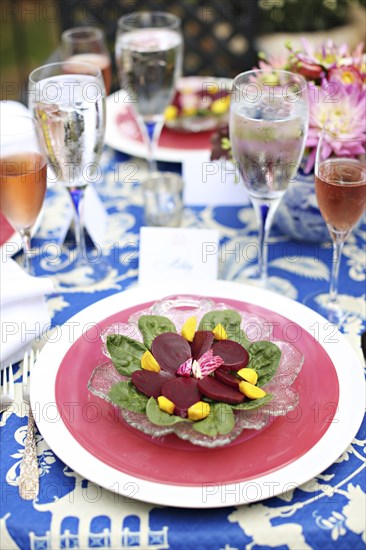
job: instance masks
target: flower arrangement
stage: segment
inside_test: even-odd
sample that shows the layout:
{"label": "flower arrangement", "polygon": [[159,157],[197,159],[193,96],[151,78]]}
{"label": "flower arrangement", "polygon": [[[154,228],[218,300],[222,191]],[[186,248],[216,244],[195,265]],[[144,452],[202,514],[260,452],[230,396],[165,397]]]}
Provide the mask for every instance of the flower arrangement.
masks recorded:
{"label": "flower arrangement", "polygon": [[[337,46],[331,41],[327,41],[320,48],[315,48],[303,38],[303,50],[295,51],[290,44],[286,44],[289,54],[281,58],[267,57],[260,55],[259,67],[263,70],[274,72],[278,69],[283,69],[298,73],[305,77],[308,82],[310,109],[308,134],[306,143],[307,151],[307,161],[304,169],[305,173],[309,173],[314,165],[317,146],[321,131],[325,124],[335,136],[352,139],[357,138],[366,138],[366,74],[365,57],[362,43],[352,53],[347,45]],[[354,151],[349,148],[339,152],[346,156],[351,156],[364,151]],[[329,140],[329,146],[328,155],[337,148],[337,140]]]}
{"label": "flower arrangement", "polygon": [[[358,138],[366,138],[366,61],[362,43],[352,53],[346,45],[336,46],[332,41],[328,41],[316,49],[303,38],[303,49],[299,51],[294,50],[290,44],[286,45],[289,54],[279,57],[267,57],[263,54],[259,54],[259,68],[275,75],[276,70],[287,70],[300,74],[305,77],[308,83],[310,108],[304,171],[307,175],[314,167],[317,146],[322,129],[326,125],[334,136],[351,139]],[[211,140],[212,145],[211,160],[222,158],[231,159],[231,150],[227,127],[221,127]],[[364,152],[352,150],[352,146],[342,151],[337,150],[338,142],[330,137],[328,156],[334,151],[345,156],[350,156]]]}

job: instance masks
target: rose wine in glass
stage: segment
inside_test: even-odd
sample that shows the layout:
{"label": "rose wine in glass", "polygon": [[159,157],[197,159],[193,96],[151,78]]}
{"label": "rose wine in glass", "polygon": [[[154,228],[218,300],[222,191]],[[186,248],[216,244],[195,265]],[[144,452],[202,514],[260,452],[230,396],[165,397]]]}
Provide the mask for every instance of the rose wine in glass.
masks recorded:
{"label": "rose wine in glass", "polygon": [[29,105],[40,125],[47,145],[48,161],[56,177],[68,190],[74,210],[74,218],[76,249],[65,252],[67,258],[63,265],[51,260],[56,269],[78,270],[82,269],[83,277],[75,277],[74,283],[68,278],[67,286],[87,284],[103,279],[110,270],[103,258],[92,259],[88,258],[84,235],[83,212],[83,200],[86,187],[94,180],[104,142],[105,124],[105,89],[100,69],[85,63],[62,62],[46,65],[37,69],[29,75]]}
{"label": "rose wine in glass", "polygon": [[350,137],[343,138],[324,128],[318,144],[315,168],[315,190],[319,208],[328,228],[333,244],[333,255],[329,295],[319,294],[309,297],[307,303],[332,323],[342,325],[345,315],[339,302],[338,285],[341,257],[344,244],[349,235],[364,213],[366,206],[366,180],[365,137],[354,138]]}
{"label": "rose wine in glass", "polygon": [[246,274],[250,278],[253,274],[255,282],[262,286],[269,287],[267,271],[267,243],[275,212],[290,182],[294,178],[303,154],[308,126],[308,98],[306,81],[301,76],[285,71],[266,71],[254,70],[239,74],[234,80],[231,100],[229,130],[233,156],[244,184],[247,189],[258,220],[259,234],[258,266],[255,271],[247,269]]}
{"label": "rose wine in glass", "polygon": [[150,172],[156,171],[155,149],[164,123],[164,111],[171,102],[173,98],[177,81],[182,71],[183,45],[182,35],[180,31],[180,19],[172,14],[161,12],[142,12],[130,14],[121,18],[118,23],[115,52],[120,82],[123,91],[127,94],[125,101],[130,102],[147,146],[147,152],[148,168]]}
{"label": "rose wine in glass", "polygon": [[13,116],[9,118],[2,118],[1,123],[0,176],[0,204],[1,210],[12,226],[17,230],[21,237],[23,246],[23,261],[25,270],[30,274],[34,273],[31,258],[31,233],[42,207],[47,187],[47,160],[44,146],[37,121],[29,116]]}
{"label": "rose wine in glass", "polygon": [[[101,70],[107,95],[110,93],[112,81],[112,68],[110,55],[106,44],[104,32],[100,29],[96,27],[84,26],[86,27],[77,27],[69,29],[63,32],[61,36],[61,48],[63,59],[74,63],[88,63],[96,66]],[[73,67],[78,68],[74,65],[71,65],[71,71]]]}

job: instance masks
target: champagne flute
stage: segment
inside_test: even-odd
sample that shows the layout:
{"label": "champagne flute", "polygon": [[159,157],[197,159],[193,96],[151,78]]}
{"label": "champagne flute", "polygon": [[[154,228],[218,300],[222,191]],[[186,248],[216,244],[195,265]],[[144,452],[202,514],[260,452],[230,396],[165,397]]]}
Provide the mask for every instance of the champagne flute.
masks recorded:
{"label": "champagne flute", "polygon": [[112,82],[112,71],[110,55],[106,44],[104,32],[100,28],[89,26],[83,27],[75,27],[64,31],[61,36],[61,48],[63,59],[69,62],[77,62],[89,63],[101,69],[106,91],[106,95],[109,95]]}
{"label": "champagne flute", "polygon": [[329,128],[324,128],[319,139],[317,150],[315,168],[315,188],[318,205],[329,231],[333,244],[333,255],[329,294],[325,295],[320,293],[309,297],[305,302],[332,323],[342,325],[344,317],[338,294],[338,285],[340,265],[343,247],[346,240],[357,223],[365,212],[366,204],[366,171],[365,148],[366,136],[341,138]]}
{"label": "champagne flute", "polygon": [[12,226],[17,230],[21,237],[23,246],[23,259],[24,269],[31,275],[35,274],[32,263],[31,236],[32,230],[42,207],[47,187],[47,159],[44,145],[38,122],[30,116],[20,116],[14,115],[8,118],[2,116],[0,138],[1,142],[0,153],[0,202],[1,210]]}
{"label": "champagne flute", "polygon": [[29,105],[40,125],[47,145],[48,160],[57,178],[68,190],[74,210],[74,218],[76,250],[67,252],[67,260],[61,266],[53,259],[53,267],[60,270],[66,267],[66,270],[83,268],[83,278],[80,271],[76,281],[64,277],[64,285],[71,286],[85,284],[96,281],[105,277],[109,268],[101,257],[88,259],[84,234],[83,211],[82,207],[85,190],[89,183],[94,180],[99,167],[98,162],[103,148],[105,128],[105,90],[100,68],[84,63],[61,62],[44,65],[34,70],[29,77]]}
{"label": "champagne flute", "polygon": [[259,238],[258,265],[254,269],[247,269],[246,275],[259,285],[269,288],[268,275],[268,239],[275,212],[291,180],[296,173],[303,154],[308,126],[308,98],[306,81],[302,76],[286,71],[270,71],[252,70],[240,74],[234,78],[230,110],[229,132],[233,155],[237,165],[243,182],[248,191],[259,224]]}
{"label": "champagne flute", "polygon": [[164,122],[164,111],[173,99],[176,83],[182,72],[183,42],[180,26],[180,19],[173,14],[155,11],[157,12],[140,12],[132,13],[119,19],[116,39],[115,54],[121,87],[127,94],[126,101],[131,101],[134,113],[144,138],[147,148],[147,154],[148,168],[150,172],[156,171],[155,151]]}

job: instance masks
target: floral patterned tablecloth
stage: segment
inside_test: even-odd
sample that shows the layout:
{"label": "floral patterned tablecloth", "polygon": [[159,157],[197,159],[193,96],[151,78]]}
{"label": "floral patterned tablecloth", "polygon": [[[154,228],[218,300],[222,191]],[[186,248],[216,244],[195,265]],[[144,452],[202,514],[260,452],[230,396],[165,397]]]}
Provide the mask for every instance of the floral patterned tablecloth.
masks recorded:
{"label": "floral patterned tablecloth", "polygon": [[[352,443],[332,466],[312,480],[298,488],[290,488],[280,496],[249,505],[197,510],[163,507],[144,503],[114,494],[82,478],[57,458],[39,432],[37,438],[40,480],[40,493],[36,501],[23,501],[18,495],[17,481],[23,452],[27,421],[27,409],[21,398],[21,369],[16,367],[16,400],[13,408],[0,416],[1,458],[0,468],[1,484],[0,549],[113,548],[173,549],[180,550],[233,550],[274,548],[299,550],[312,549],[362,549],[366,544],[365,521],[366,486],[365,471],[365,421]],[[69,289],[48,299],[53,326],[60,325],[83,308],[113,293],[122,291],[136,283],[138,272],[139,231],[143,218],[141,189],[133,176],[135,164],[121,154],[106,148],[103,159],[104,175],[96,187],[109,215],[104,251],[113,267],[110,276],[102,282],[83,288]],[[302,303],[315,290],[328,290],[332,252],[329,243],[305,243],[292,241],[274,228],[271,237],[269,267],[271,279],[281,292]],[[182,226],[219,229],[221,246],[219,278],[242,282],[243,255],[246,246],[256,238],[256,224],[252,208],[248,207],[201,207],[185,209]],[[365,286],[365,252],[366,226],[362,223],[345,245],[340,278],[341,301],[348,312],[344,333],[363,361],[360,346],[360,334],[364,330]],[[49,189],[41,225],[34,241],[38,246],[57,238],[62,227],[65,211],[69,206],[67,194],[64,190],[54,187]],[[38,256],[38,271],[43,272],[42,257]]]}

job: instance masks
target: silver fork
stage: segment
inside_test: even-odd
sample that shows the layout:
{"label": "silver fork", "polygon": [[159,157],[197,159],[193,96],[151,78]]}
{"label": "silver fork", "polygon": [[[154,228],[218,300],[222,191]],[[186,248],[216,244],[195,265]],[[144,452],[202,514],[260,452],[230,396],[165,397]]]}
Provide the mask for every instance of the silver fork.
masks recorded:
{"label": "silver fork", "polygon": [[0,394],[0,412],[4,411],[13,404],[14,398],[14,384],[13,369],[11,364],[10,364],[3,368],[1,375]]}
{"label": "silver fork", "polygon": [[27,434],[25,442],[24,453],[20,467],[19,486],[19,493],[22,498],[26,500],[32,500],[38,495],[39,487],[39,482],[38,461],[35,436],[35,423],[30,403],[30,384],[31,374],[35,361],[34,353],[32,349],[29,354],[25,352],[23,363],[23,376],[22,381],[23,399],[29,406]]}

